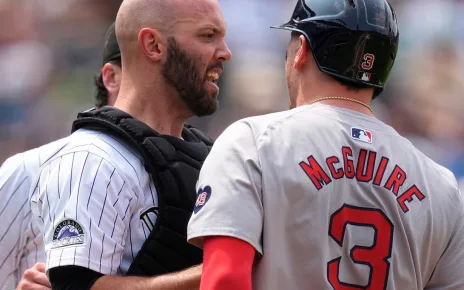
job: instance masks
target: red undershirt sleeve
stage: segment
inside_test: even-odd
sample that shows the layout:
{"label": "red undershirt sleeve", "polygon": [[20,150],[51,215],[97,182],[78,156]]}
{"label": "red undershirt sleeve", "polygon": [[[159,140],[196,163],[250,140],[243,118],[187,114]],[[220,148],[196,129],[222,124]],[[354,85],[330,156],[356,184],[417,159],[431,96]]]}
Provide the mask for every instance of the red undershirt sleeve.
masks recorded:
{"label": "red undershirt sleeve", "polygon": [[204,254],[203,269],[200,290],[252,290],[252,267],[255,255],[255,250],[253,246],[246,242],[237,238],[221,236],[204,237]]}

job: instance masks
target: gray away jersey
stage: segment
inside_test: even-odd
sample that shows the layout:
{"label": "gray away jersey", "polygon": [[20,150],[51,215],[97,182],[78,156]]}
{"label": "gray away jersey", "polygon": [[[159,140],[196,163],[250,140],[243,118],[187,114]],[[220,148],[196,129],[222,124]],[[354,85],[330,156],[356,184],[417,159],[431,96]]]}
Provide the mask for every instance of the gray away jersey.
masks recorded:
{"label": "gray away jersey", "polygon": [[43,226],[47,270],[54,267],[74,265],[88,268],[106,275],[124,275],[155,224],[157,212],[157,195],[153,182],[144,168],[142,160],[126,143],[98,131],[80,129],[68,138],[68,145],[42,167],[32,190],[31,205],[33,212]]}
{"label": "gray away jersey", "polygon": [[67,139],[65,138],[31,150],[16,155],[6,160],[0,168],[0,288],[5,287],[8,280],[12,280],[13,284],[17,285],[25,270],[32,267],[37,262],[44,262],[45,260],[41,230],[38,224],[32,217],[29,196],[31,185],[36,175],[38,174],[40,166],[60,151],[67,143]]}
{"label": "gray away jersey", "polygon": [[464,205],[453,174],[426,157],[390,127],[378,120],[350,110],[317,104],[278,113],[244,119],[230,126],[217,140],[201,171],[197,186],[198,198],[188,229],[189,241],[201,247],[203,236],[219,235],[236,237],[250,243],[259,253],[253,272],[253,289],[272,290],[290,289],[294,290],[319,289],[417,290],[421,289],[464,290]]}

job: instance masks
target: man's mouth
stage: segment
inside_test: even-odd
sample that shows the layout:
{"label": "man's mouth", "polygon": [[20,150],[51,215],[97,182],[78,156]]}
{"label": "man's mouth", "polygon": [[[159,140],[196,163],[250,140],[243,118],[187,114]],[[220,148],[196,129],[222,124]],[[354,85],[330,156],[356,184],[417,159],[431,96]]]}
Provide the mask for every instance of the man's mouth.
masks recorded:
{"label": "man's mouth", "polygon": [[217,83],[219,79],[219,73],[214,71],[211,71],[207,73],[207,81],[209,81],[213,83],[217,84]]}

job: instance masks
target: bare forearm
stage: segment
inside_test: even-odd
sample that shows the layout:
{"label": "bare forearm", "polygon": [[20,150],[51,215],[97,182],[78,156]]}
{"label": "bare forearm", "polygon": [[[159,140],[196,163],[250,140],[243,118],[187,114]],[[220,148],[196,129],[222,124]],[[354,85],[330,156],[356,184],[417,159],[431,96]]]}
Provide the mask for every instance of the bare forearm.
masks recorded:
{"label": "bare forearm", "polygon": [[199,265],[186,270],[170,274],[154,277],[132,277],[128,276],[124,277],[114,276],[104,276],[97,280],[91,289],[92,290],[102,290],[113,289],[126,290],[126,289],[135,290],[199,290],[200,285],[202,265]]}

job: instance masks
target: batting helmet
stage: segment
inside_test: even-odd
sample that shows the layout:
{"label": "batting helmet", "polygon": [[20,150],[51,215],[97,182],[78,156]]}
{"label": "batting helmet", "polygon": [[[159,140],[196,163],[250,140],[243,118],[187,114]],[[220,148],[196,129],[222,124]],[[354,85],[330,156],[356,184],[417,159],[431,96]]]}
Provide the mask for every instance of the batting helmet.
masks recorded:
{"label": "batting helmet", "polygon": [[290,21],[280,26],[274,26],[270,28],[284,29],[298,32],[304,35],[308,41],[314,58],[320,70],[336,78],[359,84],[364,84],[375,88],[374,97],[381,93],[386,83],[395,60],[398,48],[399,32],[396,15],[390,4],[385,0],[299,0]]}

